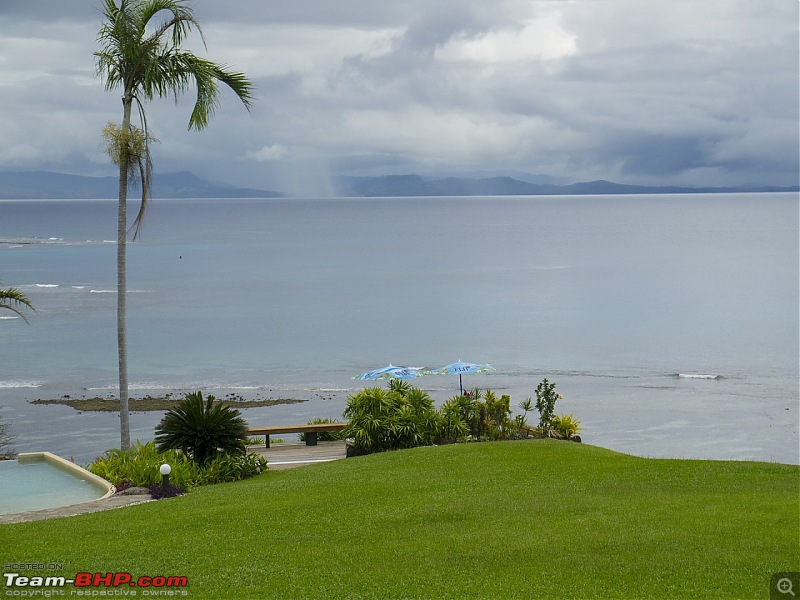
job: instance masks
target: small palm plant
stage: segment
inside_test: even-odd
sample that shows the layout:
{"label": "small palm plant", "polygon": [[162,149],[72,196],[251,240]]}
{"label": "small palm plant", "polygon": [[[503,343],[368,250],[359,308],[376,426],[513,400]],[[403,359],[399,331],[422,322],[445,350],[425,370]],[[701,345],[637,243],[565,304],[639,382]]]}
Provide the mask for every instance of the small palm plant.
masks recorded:
{"label": "small palm plant", "polygon": [[240,411],[220,402],[215,402],[215,397],[209,394],[205,401],[201,391],[186,394],[185,398],[174,408],[168,411],[157,427],[155,440],[159,453],[172,449],[180,449],[191,455],[196,463],[202,465],[209,459],[220,453],[245,454],[248,427],[246,422],[240,415]]}

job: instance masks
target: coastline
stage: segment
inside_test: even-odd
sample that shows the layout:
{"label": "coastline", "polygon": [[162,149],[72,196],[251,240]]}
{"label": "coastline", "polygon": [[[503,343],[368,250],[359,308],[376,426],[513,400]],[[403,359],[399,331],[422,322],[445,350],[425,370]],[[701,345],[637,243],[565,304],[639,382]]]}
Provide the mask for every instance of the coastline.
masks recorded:
{"label": "coastline", "polygon": [[[558,372],[519,374],[501,372],[470,376],[468,388],[492,389],[497,395],[510,394],[512,410],[519,414],[518,404],[531,395],[536,382],[545,376],[558,384],[557,390],[565,396],[556,406],[556,413],[571,413],[581,421],[583,442],[639,457],[747,461],[800,464],[800,450],[796,444],[798,428],[798,398],[779,392],[792,382],[786,381],[768,398],[756,398],[743,393],[743,386],[764,385],[763,381],[729,376],[721,379],[699,378],[679,378],[666,371],[658,376],[599,377],[595,374]],[[106,398],[100,398],[103,410],[84,410],[70,405],[79,393],[55,402],[33,400],[45,389],[19,389],[10,403],[8,394],[3,399],[3,417],[18,435],[16,446],[18,452],[47,450],[85,464],[119,443],[119,417]],[[195,387],[222,399],[235,397],[245,419],[252,426],[301,424],[317,418],[342,419],[348,396],[370,385],[386,386],[384,382],[354,382],[348,375],[328,373],[318,379],[298,381],[287,377],[281,385],[255,386],[243,392],[241,388],[199,385]],[[131,439],[145,442],[153,439],[154,430],[168,406],[154,404],[149,411],[131,408]],[[444,376],[417,379],[413,383],[431,395],[437,407],[458,392],[457,383]],[[166,386],[156,390],[137,389],[142,398],[181,398],[186,389],[165,392]],[[50,385],[46,396],[58,396]],[[528,423],[535,421],[535,414],[528,413]]]}
{"label": "coastline", "polygon": [[[72,398],[66,396],[59,399],[38,399],[29,401],[30,404],[39,405],[59,405],[68,406],[80,412],[90,411],[113,412],[120,412],[120,402],[118,398],[108,397]],[[135,412],[164,411],[169,410],[181,400],[169,393],[163,396],[153,396],[147,395],[140,398],[129,398],[129,412]],[[226,405],[236,408],[248,408],[273,406],[281,404],[291,404],[307,402],[307,399],[288,398],[247,400],[239,395],[229,394],[225,397],[216,399]]]}

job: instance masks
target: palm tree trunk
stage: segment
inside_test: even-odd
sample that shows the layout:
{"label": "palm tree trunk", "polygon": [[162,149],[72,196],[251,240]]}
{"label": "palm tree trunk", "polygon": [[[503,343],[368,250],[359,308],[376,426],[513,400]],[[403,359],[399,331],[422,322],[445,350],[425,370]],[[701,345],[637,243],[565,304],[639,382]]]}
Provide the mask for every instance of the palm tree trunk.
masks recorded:
{"label": "palm tree trunk", "polygon": [[[126,450],[130,448],[129,395],[127,360],[126,294],[127,289],[126,276],[127,206],[128,168],[129,156],[126,148],[120,150],[119,177],[117,259],[117,326],[119,378],[120,416],[120,433],[121,437],[120,448]],[[122,128],[123,132],[129,132],[132,102],[132,97],[127,93],[123,99],[124,112]]]}

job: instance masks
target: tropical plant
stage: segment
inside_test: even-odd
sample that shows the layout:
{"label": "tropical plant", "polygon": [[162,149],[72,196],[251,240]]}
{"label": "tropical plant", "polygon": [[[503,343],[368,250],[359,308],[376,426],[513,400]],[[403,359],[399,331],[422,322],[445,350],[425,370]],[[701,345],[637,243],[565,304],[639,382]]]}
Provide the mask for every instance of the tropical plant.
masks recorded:
{"label": "tropical plant", "polygon": [[460,407],[457,402],[457,398],[463,398],[463,396],[447,399],[439,411],[439,425],[438,429],[441,442],[465,442],[470,432],[470,427]]}
{"label": "tropical plant", "polygon": [[243,455],[220,454],[207,461],[200,469],[198,484],[202,485],[236,481],[252,477],[259,474],[267,469],[267,460],[257,454],[252,453]]}
{"label": "tropical plant", "polygon": [[396,392],[402,395],[406,394],[414,388],[407,380],[393,378],[389,380],[388,387],[390,391]]}
{"label": "tropical plant", "polygon": [[458,441],[466,441],[469,435],[477,439],[480,434],[480,418],[479,401],[480,391],[476,391],[448,399],[442,406],[439,411],[441,419],[442,437]]}
{"label": "tropical plant", "polygon": [[414,447],[433,443],[439,432],[439,419],[429,395],[421,390],[408,386],[401,385],[391,387],[388,391],[378,387],[367,388],[356,394],[349,397],[344,417],[348,419],[348,424],[342,432],[342,436],[353,440],[354,446],[361,451],[372,452]]}
{"label": "tropical plant", "polygon": [[[138,182],[141,188],[141,205],[134,223],[134,239],[138,233],[146,210],[151,181],[152,167],[150,143],[154,139],[150,136],[143,103],[158,97],[177,96],[194,86],[198,95],[189,119],[188,129],[203,130],[219,103],[220,91],[219,82],[233,90],[248,110],[253,100],[251,82],[241,73],[235,72],[181,49],[182,44],[194,26],[205,43],[200,27],[191,8],[182,0],[102,0],[104,21],[98,34],[101,50],[95,53],[97,72],[103,79],[107,92],[121,87],[123,111],[122,125],[108,125],[105,132],[110,157],[119,169],[117,255],[117,330],[119,362],[120,424],[121,449],[130,448],[130,433],[128,401],[126,302],[127,279],[126,275],[127,207],[128,186]],[[135,102],[142,128],[132,125],[131,114]],[[157,16],[165,13],[167,18],[162,22],[156,22]]]}
{"label": "tropical plant", "polygon": [[10,425],[0,418],[0,460],[13,458],[17,455],[13,446],[16,436],[12,431]]}
{"label": "tropical plant", "polygon": [[35,311],[30,300],[26,296],[26,295],[17,288],[11,287],[4,289],[0,289],[0,309],[6,309],[12,311],[26,322],[28,322],[24,313],[20,310],[23,306]]}
{"label": "tropical plant", "polygon": [[546,377],[538,385],[535,391],[537,399],[535,405],[540,415],[539,426],[540,430],[544,433],[553,428],[554,408],[557,400],[563,398],[561,394],[557,394],[555,390],[556,385],[555,382],[550,383]]}
{"label": "tropical plant", "polygon": [[171,465],[170,484],[186,490],[196,486],[238,480],[254,476],[267,469],[267,461],[257,454],[239,455],[217,455],[200,465],[180,450],[170,449],[160,453],[157,449],[155,442],[141,443],[137,441],[129,450],[111,449],[86,468],[120,488],[135,486],[150,488],[158,493],[162,480],[159,469],[165,463]]}
{"label": "tropical plant", "polygon": [[215,397],[209,394],[205,401],[201,391],[186,394],[185,398],[174,408],[167,412],[155,430],[155,440],[159,453],[171,449],[179,449],[192,456],[196,463],[202,465],[209,459],[220,453],[245,454],[248,425],[240,415],[240,411],[220,402],[215,402]]}
{"label": "tropical plant", "polygon": [[483,401],[478,403],[481,427],[479,433],[479,439],[500,440],[513,439],[517,438],[518,427],[516,422],[511,418],[510,395],[503,395],[499,398],[490,389],[483,394]]}
{"label": "tropical plant", "polygon": [[396,395],[379,387],[369,387],[348,398],[347,405],[343,415],[349,421],[343,432],[347,439],[352,439],[355,447],[368,451],[376,451],[389,449],[391,445],[390,431],[391,427],[391,420],[396,409]]}
{"label": "tropical plant", "polygon": [[170,482],[188,488],[197,484],[200,478],[200,467],[192,460],[180,451],[172,449],[162,452],[158,451],[154,442],[142,443],[138,441],[128,450],[112,449],[87,466],[87,470],[105,479],[118,487],[150,487],[163,481],[159,469],[162,464],[171,465]]}
{"label": "tropical plant", "polygon": [[566,438],[570,438],[577,434],[577,433],[583,429],[580,426],[580,420],[576,419],[573,414],[561,414],[563,415],[558,415],[553,418],[552,423],[553,429]]}
{"label": "tropical plant", "polygon": [[527,413],[532,411],[534,407],[533,402],[531,397],[529,397],[524,401],[519,403],[519,408],[524,411],[522,415],[517,415],[515,419],[519,428],[521,430],[527,426]]}

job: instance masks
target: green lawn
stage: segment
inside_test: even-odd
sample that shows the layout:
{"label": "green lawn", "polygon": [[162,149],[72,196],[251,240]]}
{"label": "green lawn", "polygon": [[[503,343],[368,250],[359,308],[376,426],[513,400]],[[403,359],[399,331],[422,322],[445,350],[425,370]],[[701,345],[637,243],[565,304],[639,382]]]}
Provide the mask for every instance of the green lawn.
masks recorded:
{"label": "green lawn", "polygon": [[586,445],[544,440],[425,447],[264,474],[248,481],[201,488],[184,497],[82,516],[0,527],[0,559],[9,562],[65,562],[65,573],[126,571],[135,576],[188,576],[190,598],[769,598],[769,578],[777,571],[800,571],[800,467],[765,463],[641,459]]}

